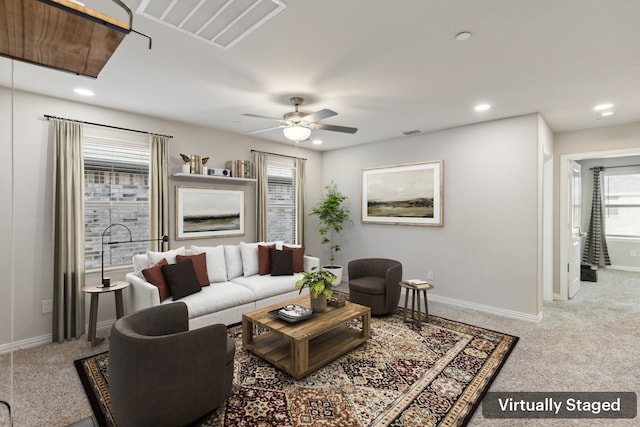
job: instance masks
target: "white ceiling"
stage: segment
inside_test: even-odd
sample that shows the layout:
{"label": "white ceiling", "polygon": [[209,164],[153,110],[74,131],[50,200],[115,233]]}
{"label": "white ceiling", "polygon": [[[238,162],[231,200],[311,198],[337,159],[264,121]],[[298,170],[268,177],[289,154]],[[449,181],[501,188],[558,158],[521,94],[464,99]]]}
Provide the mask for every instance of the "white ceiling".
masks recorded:
{"label": "white ceiling", "polygon": [[[68,99],[242,133],[278,124],[268,120],[244,117],[242,112],[277,117],[292,110],[290,96],[305,97],[301,111],[310,113],[327,107],[339,113],[323,123],[360,128],[354,135],[315,130],[311,137],[322,139],[323,145],[308,148],[325,150],[401,137],[403,132],[420,128],[426,132],[512,116],[540,112],[554,132],[568,131],[640,121],[640,0],[334,0],[312,1],[288,0],[284,9],[227,51],[134,13],[134,29],[153,37],[153,48],[149,51],[146,38],[130,33],[96,80],[15,61],[12,84],[11,60],[0,57],[0,85]],[[84,0],[86,5],[126,21],[127,17],[109,2]],[[616,115],[599,121],[593,106],[604,101],[615,104]],[[278,129],[253,136],[290,144]],[[89,88],[97,94],[91,98],[82,98],[72,92],[75,87]],[[486,101],[494,107],[485,113],[473,112],[473,105]],[[455,34],[469,30],[474,36],[465,42],[455,41]],[[135,11],[141,0],[124,0]]]}

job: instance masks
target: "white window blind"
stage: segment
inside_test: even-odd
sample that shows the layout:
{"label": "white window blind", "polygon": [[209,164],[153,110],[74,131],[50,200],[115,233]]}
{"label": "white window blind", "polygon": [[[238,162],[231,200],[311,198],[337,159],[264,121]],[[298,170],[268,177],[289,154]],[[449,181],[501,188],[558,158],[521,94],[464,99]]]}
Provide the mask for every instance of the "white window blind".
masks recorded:
{"label": "white window blind", "polygon": [[[149,169],[150,153],[149,144],[146,138],[124,140],[108,137],[84,135],[83,142],[84,165],[85,171],[85,269],[99,268],[101,264],[101,251],[104,250],[104,267],[130,264],[133,254],[145,252],[150,248],[148,242],[122,244],[118,245],[102,245],[102,234],[109,225],[116,223],[123,224],[131,230],[132,240],[143,240],[149,238]],[[129,234],[124,227],[114,225],[105,236],[104,241],[129,241]]]}
{"label": "white window blind", "polygon": [[268,241],[283,241],[290,244],[296,244],[297,213],[296,192],[296,172],[294,159],[280,157],[274,156],[270,156],[267,165],[268,187],[268,205],[267,209],[268,221]]}
{"label": "white window blind", "polygon": [[606,172],[604,176],[604,189],[603,189],[605,213],[605,231],[607,236],[614,237],[625,237],[640,238],[640,171],[634,171]]}

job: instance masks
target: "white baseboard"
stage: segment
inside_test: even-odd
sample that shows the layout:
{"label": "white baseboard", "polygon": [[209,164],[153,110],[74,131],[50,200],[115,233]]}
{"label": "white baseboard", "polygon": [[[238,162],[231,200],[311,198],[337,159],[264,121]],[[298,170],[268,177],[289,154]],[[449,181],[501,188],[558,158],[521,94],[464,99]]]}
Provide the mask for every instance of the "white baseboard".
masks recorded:
{"label": "white baseboard", "polygon": [[[48,344],[52,342],[52,334],[46,334],[39,336],[25,339],[4,344],[0,344],[0,354],[2,354],[38,346],[41,345]],[[115,321],[115,319],[107,320],[106,321],[98,322],[97,329],[100,329],[106,327],[110,327]],[[88,323],[85,327],[85,331],[88,331]]]}
{"label": "white baseboard", "polygon": [[611,270],[619,270],[636,272],[640,272],[640,267],[619,266],[618,266],[619,265],[610,265],[605,267],[605,268]]}
{"label": "white baseboard", "polygon": [[519,312],[491,306],[480,304],[452,298],[436,295],[430,295],[427,297],[432,301],[439,302],[460,307],[472,309],[492,314],[516,319],[536,322],[540,322],[543,317],[542,313],[535,315]]}
{"label": "white baseboard", "polygon": [[52,342],[52,334],[47,334],[39,336],[12,342],[0,345],[0,354],[8,353],[22,349],[33,347]]}

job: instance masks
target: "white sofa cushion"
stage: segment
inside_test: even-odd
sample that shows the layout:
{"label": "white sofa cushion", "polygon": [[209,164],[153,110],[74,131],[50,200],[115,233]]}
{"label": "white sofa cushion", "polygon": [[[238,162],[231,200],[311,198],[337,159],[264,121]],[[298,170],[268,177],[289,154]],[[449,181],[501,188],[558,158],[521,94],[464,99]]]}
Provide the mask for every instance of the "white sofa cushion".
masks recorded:
{"label": "white sofa cushion", "polygon": [[137,254],[132,257],[133,266],[134,270],[134,274],[143,279],[145,279],[142,271],[150,267],[149,258],[147,254]]}
{"label": "white sofa cushion", "polygon": [[256,300],[259,300],[288,292],[296,290],[295,282],[303,277],[301,274],[295,274],[293,275],[276,276],[266,275],[261,276],[257,275],[249,277],[236,277],[232,282],[242,286],[252,291],[255,295]]}
{"label": "white sofa cushion", "polygon": [[148,251],[147,254],[149,261],[150,265],[153,265],[165,258],[169,264],[176,264],[176,255],[185,255],[185,247],[183,246],[176,249],[163,252],[158,252]]}
{"label": "white sofa cushion", "polygon": [[258,243],[250,243],[240,242],[240,248],[242,260],[243,274],[245,277],[252,276],[258,274],[259,270]]}
{"label": "white sofa cushion", "polygon": [[241,253],[239,245],[224,245],[225,259],[226,263],[227,281],[232,279],[243,275],[243,270]]}
{"label": "white sofa cushion", "polygon": [[210,283],[227,282],[227,273],[225,255],[224,246],[220,245],[213,247],[205,247],[195,246],[191,245],[191,250],[193,254],[197,254],[206,253],[206,258],[207,270]]}
{"label": "white sofa cushion", "polygon": [[[207,287],[203,287],[201,291],[196,294],[192,294],[182,298],[178,301],[184,302],[187,306],[189,319],[224,310],[228,308],[254,302],[256,297],[250,289],[231,282],[223,282],[221,283],[214,283]],[[173,302],[173,298],[168,298],[161,303],[163,304]]]}

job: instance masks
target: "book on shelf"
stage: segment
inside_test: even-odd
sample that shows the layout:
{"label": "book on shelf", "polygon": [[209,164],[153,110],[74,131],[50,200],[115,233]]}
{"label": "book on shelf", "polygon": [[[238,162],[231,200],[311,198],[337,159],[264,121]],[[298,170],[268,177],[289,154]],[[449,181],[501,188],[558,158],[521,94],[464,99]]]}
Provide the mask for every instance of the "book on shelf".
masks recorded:
{"label": "book on shelf", "polygon": [[244,178],[255,178],[255,166],[253,162],[248,160],[228,160],[226,163],[225,168],[231,172],[231,177]]}

